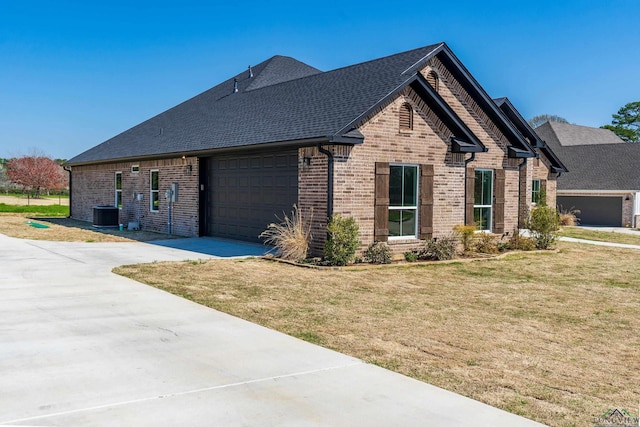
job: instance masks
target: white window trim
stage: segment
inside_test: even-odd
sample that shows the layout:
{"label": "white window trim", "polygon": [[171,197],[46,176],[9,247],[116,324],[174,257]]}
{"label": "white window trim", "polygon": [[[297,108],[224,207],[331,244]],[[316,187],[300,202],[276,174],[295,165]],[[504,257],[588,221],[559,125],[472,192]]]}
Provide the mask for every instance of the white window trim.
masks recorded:
{"label": "white window trim", "polygon": [[539,179],[534,179],[536,178],[532,179],[532,183],[531,202],[532,206],[536,206],[537,204],[534,200],[534,191],[533,184],[534,182],[538,182],[538,197],[539,197],[541,189],[541,180]]}
{"label": "white window trim", "polygon": [[[122,171],[116,171],[114,175],[115,199],[114,206],[119,207],[117,208],[122,209],[122,207],[118,205],[118,194],[120,194],[120,200],[122,203],[122,186],[123,182],[122,179],[123,178]],[[117,176],[120,175],[120,189],[117,188]]]}
{"label": "white window trim", "polygon": [[483,172],[487,171],[491,172],[491,190],[490,199],[492,203],[488,205],[475,205],[475,193],[474,196],[474,218],[475,216],[475,208],[489,208],[489,215],[488,222],[489,228],[485,229],[477,230],[479,232],[491,233],[493,228],[493,201],[494,193],[495,177],[495,173],[494,169],[480,168],[474,170],[477,172]]}
{"label": "white window trim", "polygon": [[417,239],[417,235],[419,228],[419,220],[418,211],[420,191],[419,184],[420,186],[420,166],[416,164],[406,163],[390,163],[389,166],[390,168],[399,166],[408,167],[416,167],[416,206],[393,206],[389,205],[388,210],[415,210],[416,228],[414,234],[405,235],[397,236],[388,236],[388,241],[399,240]]}
{"label": "white window trim", "polygon": [[[153,194],[156,193],[158,194],[158,203],[160,199],[159,170],[157,169],[152,169],[149,176],[150,178],[150,183],[149,181],[150,187],[149,186],[150,192],[150,203],[149,208],[150,212],[159,212],[159,205],[157,210],[153,209]],[[158,188],[157,190],[153,190],[152,186],[153,182],[152,176],[154,172],[158,173]]]}

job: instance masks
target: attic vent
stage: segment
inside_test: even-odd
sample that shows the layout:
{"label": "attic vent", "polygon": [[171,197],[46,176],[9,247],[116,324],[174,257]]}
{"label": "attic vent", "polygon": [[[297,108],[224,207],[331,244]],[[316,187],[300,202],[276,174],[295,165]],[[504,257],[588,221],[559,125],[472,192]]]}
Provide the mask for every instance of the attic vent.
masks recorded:
{"label": "attic vent", "polygon": [[253,70],[251,65],[249,65],[248,68],[249,74],[249,78],[253,78],[254,77]]}
{"label": "attic vent", "polygon": [[237,93],[238,91],[238,82],[237,78],[234,78],[233,93]]}
{"label": "attic vent", "polygon": [[439,80],[438,76],[435,71],[430,71],[427,75],[426,80],[427,78],[427,81],[434,89],[437,93],[439,90]]}
{"label": "attic vent", "polygon": [[400,107],[399,116],[399,124],[400,130],[413,130],[413,111],[411,106],[407,103],[403,103]]}

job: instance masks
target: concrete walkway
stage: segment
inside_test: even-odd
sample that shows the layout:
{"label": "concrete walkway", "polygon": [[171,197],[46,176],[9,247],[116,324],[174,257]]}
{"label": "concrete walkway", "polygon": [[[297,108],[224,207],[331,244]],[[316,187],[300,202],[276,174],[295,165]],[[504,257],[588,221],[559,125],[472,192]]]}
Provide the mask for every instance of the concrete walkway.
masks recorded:
{"label": "concrete walkway", "polygon": [[111,273],[112,266],[142,262],[206,258],[201,254],[163,246],[138,243],[67,243],[19,240],[0,235],[0,420],[0,425],[45,426],[386,426],[528,426],[540,425],[478,402],[239,319]]}

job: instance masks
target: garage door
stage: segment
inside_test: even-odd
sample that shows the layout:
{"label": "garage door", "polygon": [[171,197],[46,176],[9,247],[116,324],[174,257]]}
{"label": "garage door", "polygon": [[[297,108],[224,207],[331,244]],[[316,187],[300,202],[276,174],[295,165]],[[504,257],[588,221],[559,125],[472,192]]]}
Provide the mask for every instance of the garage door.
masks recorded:
{"label": "garage door", "polygon": [[572,207],[581,211],[577,216],[580,218],[580,224],[585,225],[612,226],[618,227],[622,225],[622,197],[599,197],[565,196],[557,196],[557,204],[560,209],[570,209]]}
{"label": "garage door", "polygon": [[283,152],[266,153],[238,156],[217,156],[206,159],[206,174],[200,178],[205,184],[205,209],[201,214],[205,219],[204,229],[206,235],[253,241],[259,241],[258,236],[271,223],[276,221],[275,214],[281,219],[285,212],[288,216],[297,200],[298,194],[297,150]]}

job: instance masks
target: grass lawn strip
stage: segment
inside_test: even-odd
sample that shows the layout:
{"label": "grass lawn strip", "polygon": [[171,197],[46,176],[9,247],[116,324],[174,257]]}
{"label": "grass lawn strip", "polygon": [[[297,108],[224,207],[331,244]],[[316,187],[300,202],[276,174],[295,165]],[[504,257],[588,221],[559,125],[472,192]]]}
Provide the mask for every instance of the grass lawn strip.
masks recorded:
{"label": "grass lawn strip", "polygon": [[563,237],[568,237],[589,240],[636,245],[640,245],[640,230],[632,234],[592,230],[579,227],[563,227],[559,235]]}
{"label": "grass lawn strip", "polygon": [[461,263],[431,264],[352,270],[312,270],[256,259],[239,261],[223,260],[174,263],[159,263],[119,267],[114,272],[152,285],[208,306],[338,351],[553,426],[589,425],[594,417],[613,407],[636,408],[639,400],[640,368],[640,271],[637,267],[638,251],[615,248],[606,248],[560,242],[559,253],[516,254],[500,259]]}

